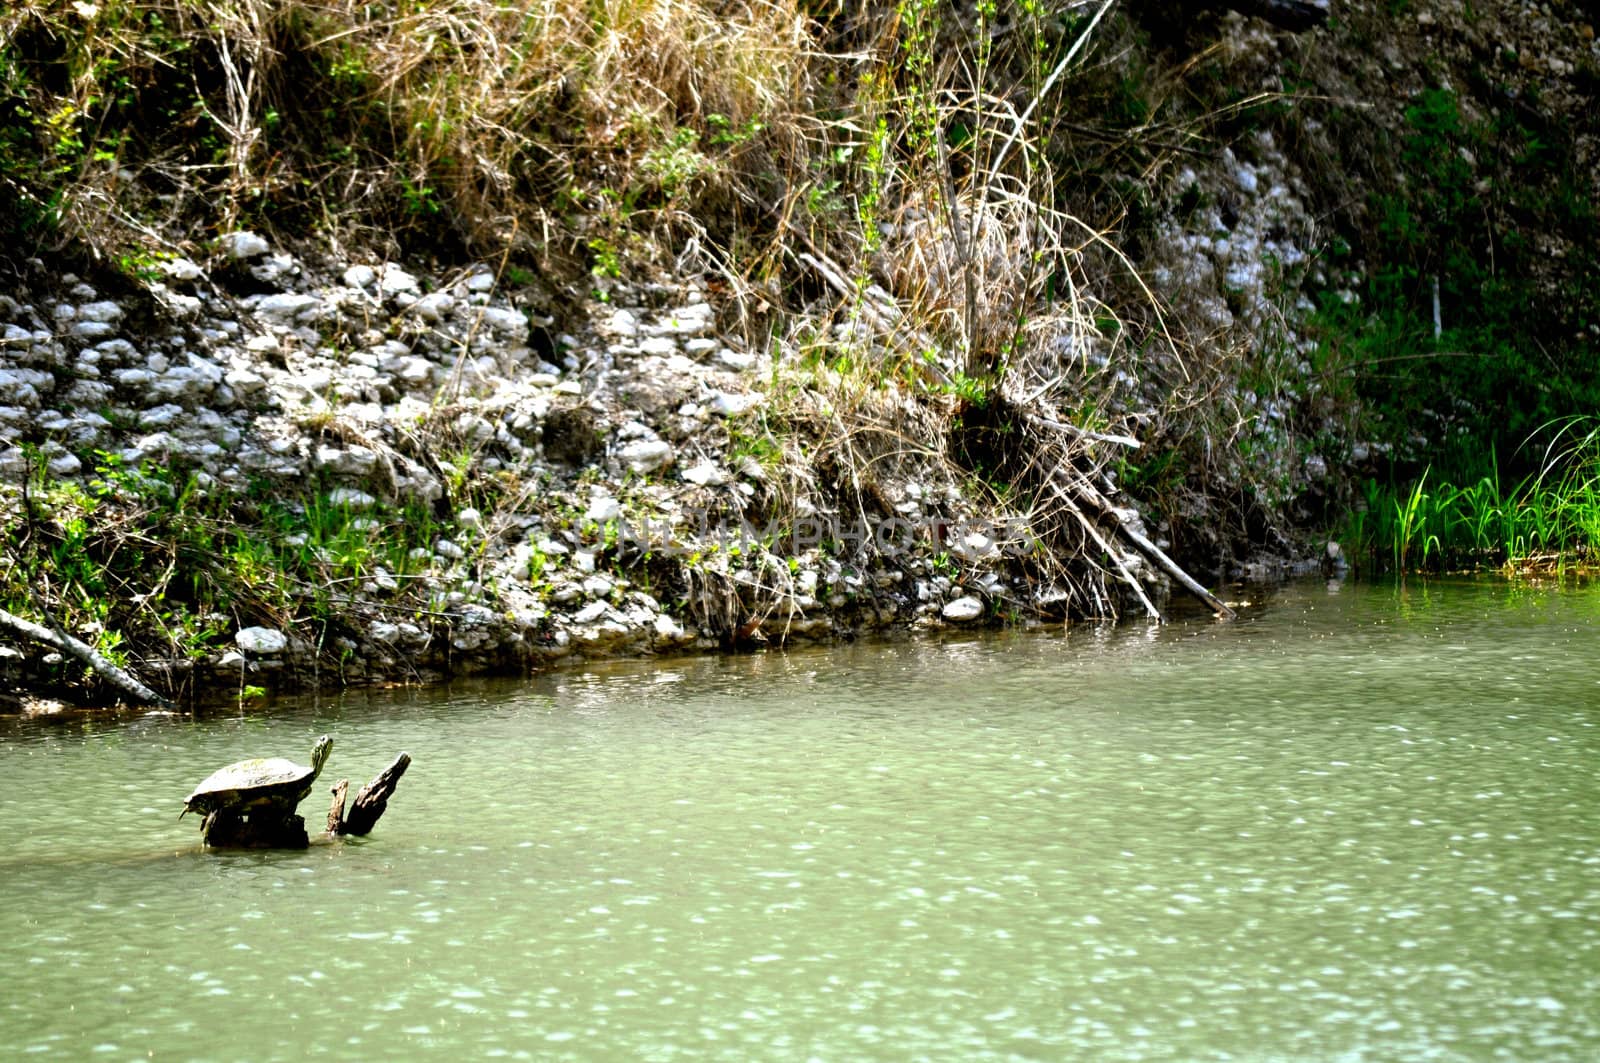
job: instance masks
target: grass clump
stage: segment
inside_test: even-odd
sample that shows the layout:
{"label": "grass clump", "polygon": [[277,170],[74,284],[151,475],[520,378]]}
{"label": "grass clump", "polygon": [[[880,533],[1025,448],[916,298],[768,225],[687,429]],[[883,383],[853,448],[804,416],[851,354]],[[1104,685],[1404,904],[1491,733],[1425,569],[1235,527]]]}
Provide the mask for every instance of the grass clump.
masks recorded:
{"label": "grass clump", "polygon": [[1591,419],[1572,419],[1555,428],[1545,449],[1541,468],[1507,487],[1497,471],[1463,487],[1443,482],[1431,484],[1426,473],[1406,488],[1367,482],[1362,503],[1349,517],[1341,537],[1347,554],[1369,572],[1438,572],[1471,569],[1500,569],[1510,574],[1591,567],[1600,556],[1600,427]]}
{"label": "grass clump", "polygon": [[317,490],[298,497],[263,488],[241,497],[207,487],[201,475],[175,472],[155,462],[128,468],[113,455],[100,453],[92,475],[82,483],[48,477],[42,460],[35,461],[24,488],[10,490],[0,550],[0,608],[56,624],[84,639],[116,663],[190,661],[230,648],[232,632],[255,624],[300,631],[319,648],[338,635],[362,636],[352,625],[381,611],[410,618],[426,607],[420,595],[410,593],[412,577],[442,531],[426,507],[350,507]]}

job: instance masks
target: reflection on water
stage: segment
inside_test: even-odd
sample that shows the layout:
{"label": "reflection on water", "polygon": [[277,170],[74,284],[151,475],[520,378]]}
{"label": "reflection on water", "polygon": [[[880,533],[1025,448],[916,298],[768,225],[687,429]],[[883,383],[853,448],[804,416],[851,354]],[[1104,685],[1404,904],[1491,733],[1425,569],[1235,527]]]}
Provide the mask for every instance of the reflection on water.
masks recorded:
{"label": "reflection on water", "polygon": [[[1594,592],[1473,582],[1376,588],[1306,584],[1277,593],[1233,624],[1126,625],[600,666],[446,690],[366,692],[199,720],[0,722],[0,879],[9,887],[0,923],[0,1041],[9,1055],[274,1059],[505,1055],[520,1058],[1581,1059],[1600,1048],[1600,829],[1593,814],[1600,685]],[[201,854],[193,820],[176,821],[183,794],[215,766],[251,754],[302,755],[325,729],[338,740],[325,777],[364,781],[402,747],[416,760],[373,838],[299,853]],[[320,819],[321,788],[301,811]]]}

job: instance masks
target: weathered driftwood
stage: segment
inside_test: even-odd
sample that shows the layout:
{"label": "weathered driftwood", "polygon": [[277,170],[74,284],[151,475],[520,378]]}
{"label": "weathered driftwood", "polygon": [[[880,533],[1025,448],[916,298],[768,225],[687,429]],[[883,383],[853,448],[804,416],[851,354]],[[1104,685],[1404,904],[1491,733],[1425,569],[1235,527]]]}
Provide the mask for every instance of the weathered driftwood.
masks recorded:
{"label": "weathered driftwood", "polygon": [[1126,559],[1104,536],[1094,520],[1089,517],[1078,504],[1068,485],[1061,482],[1067,478],[1059,474],[1049,485],[1057,500],[1063,504],[1079,523],[1086,534],[1096,543],[1112,562],[1125,583],[1137,596],[1150,618],[1164,623],[1165,618],[1151,600],[1137,577],[1131,570]]}
{"label": "weathered driftwood", "polygon": [[394,761],[357,793],[347,815],[344,808],[348,780],[341,780],[332,788],[333,800],[328,817],[329,834],[362,836],[367,835],[386,810],[387,802],[412,760],[408,753],[400,752]]}
{"label": "weathered driftwood", "polygon": [[331,788],[332,800],[326,823],[326,829],[329,834],[338,834],[344,821],[344,813],[348,783],[347,779],[341,779]]}
{"label": "weathered driftwood", "polygon": [[73,657],[101,676],[109,683],[136,704],[153,704],[169,708],[174,707],[171,701],[143,684],[130,673],[114,664],[85,643],[57,627],[53,629],[32,622],[0,609],[0,628],[21,636],[44,644]]}

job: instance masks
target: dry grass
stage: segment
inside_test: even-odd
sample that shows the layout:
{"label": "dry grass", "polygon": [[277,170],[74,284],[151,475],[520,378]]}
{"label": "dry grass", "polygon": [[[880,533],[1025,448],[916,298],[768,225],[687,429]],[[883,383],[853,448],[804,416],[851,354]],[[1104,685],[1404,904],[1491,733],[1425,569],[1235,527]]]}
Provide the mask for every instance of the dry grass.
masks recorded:
{"label": "dry grass", "polygon": [[81,240],[110,255],[135,245],[156,253],[175,235],[193,240],[238,225],[305,220],[336,241],[392,231],[416,241],[450,233],[471,254],[585,242],[574,213],[604,214],[607,203],[650,212],[738,173],[745,157],[794,135],[809,49],[805,20],[791,3],[754,3],[726,11],[690,0],[357,2],[122,0],[70,4],[27,0],[0,14],[0,98],[19,121],[0,156],[0,179],[28,208],[18,220],[50,240]]}

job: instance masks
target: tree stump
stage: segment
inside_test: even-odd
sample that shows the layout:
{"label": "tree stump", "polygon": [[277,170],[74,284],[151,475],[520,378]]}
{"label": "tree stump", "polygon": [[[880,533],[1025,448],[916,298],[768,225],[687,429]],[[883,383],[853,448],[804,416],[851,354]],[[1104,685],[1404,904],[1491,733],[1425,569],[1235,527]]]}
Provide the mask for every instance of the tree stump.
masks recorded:
{"label": "tree stump", "polygon": [[344,806],[348,780],[341,780],[332,788],[333,800],[328,817],[329,834],[366,836],[386,810],[387,802],[410,763],[409,753],[400,752],[390,765],[359,791],[346,816]]}

